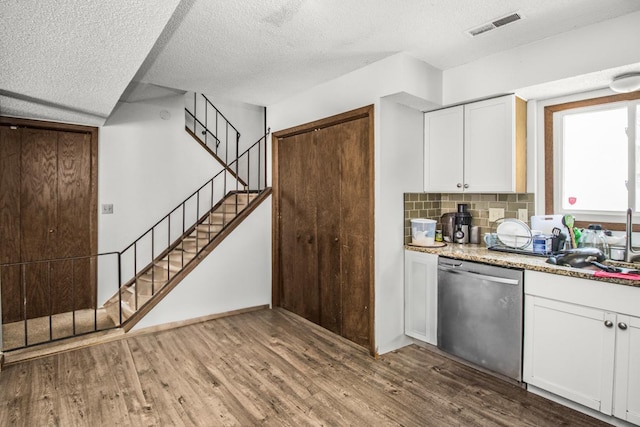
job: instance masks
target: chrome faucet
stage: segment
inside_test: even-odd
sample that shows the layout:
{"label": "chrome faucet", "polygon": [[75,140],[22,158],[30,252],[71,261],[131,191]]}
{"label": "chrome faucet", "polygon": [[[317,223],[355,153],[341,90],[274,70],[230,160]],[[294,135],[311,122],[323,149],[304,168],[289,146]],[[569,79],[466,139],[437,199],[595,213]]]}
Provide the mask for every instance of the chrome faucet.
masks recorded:
{"label": "chrome faucet", "polygon": [[633,234],[632,225],[632,217],[633,211],[631,207],[627,209],[626,217],[625,236],[626,234],[625,255],[625,262],[634,262],[638,255],[640,255],[640,251],[634,250],[632,244],[632,232]]}

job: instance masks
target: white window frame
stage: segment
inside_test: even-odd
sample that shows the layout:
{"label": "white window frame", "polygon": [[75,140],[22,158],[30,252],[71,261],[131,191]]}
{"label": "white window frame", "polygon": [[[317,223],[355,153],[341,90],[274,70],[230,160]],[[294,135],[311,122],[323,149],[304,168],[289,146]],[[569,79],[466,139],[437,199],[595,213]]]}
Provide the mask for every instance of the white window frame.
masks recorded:
{"label": "white window frame", "polygon": [[[563,118],[568,115],[578,113],[603,111],[624,106],[628,108],[628,114],[627,143],[628,177],[627,175],[628,206],[636,206],[636,188],[637,184],[636,177],[640,170],[636,171],[636,122],[636,111],[640,111],[640,100],[633,100],[629,101],[618,101],[557,111],[553,113],[553,149],[554,191],[553,200],[555,213],[562,214],[576,214],[579,221],[610,223],[614,222],[625,223],[625,211],[618,212],[604,211],[574,211],[562,208],[563,182],[564,174],[562,169],[563,161]],[[634,211],[634,222],[640,219],[640,212]],[[597,162],[597,158],[593,160]]]}

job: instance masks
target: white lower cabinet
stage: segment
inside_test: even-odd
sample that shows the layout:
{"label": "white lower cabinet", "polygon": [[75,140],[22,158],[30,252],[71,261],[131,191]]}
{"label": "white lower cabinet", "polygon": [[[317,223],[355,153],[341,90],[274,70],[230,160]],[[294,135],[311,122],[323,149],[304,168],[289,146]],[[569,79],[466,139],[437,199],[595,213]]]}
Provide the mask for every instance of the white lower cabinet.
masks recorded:
{"label": "white lower cabinet", "polygon": [[438,256],[431,254],[405,250],[405,334],[417,339],[437,346],[437,278]]}
{"label": "white lower cabinet", "polygon": [[[636,424],[640,425],[640,318],[620,315],[617,315],[617,328],[616,363],[614,414],[615,416]],[[625,325],[626,329],[619,329]]]}
{"label": "white lower cabinet", "polygon": [[525,323],[523,379],[527,383],[595,410],[640,425],[640,317],[631,316],[626,313],[639,314],[640,304],[634,309],[633,305],[640,302],[640,288],[618,285],[535,272],[528,272],[525,276]]}

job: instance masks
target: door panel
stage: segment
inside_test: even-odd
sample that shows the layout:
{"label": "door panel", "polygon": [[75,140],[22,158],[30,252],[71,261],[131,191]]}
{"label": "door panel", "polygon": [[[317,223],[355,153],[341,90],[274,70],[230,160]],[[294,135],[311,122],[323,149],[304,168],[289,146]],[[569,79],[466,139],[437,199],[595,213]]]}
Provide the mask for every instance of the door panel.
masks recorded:
{"label": "door panel", "polygon": [[280,222],[281,250],[281,264],[282,292],[281,299],[283,307],[316,323],[319,323],[319,302],[317,282],[317,246],[315,209],[309,209],[309,206],[315,206],[314,171],[309,165],[313,163],[315,149],[314,148],[312,134],[302,134],[280,140],[281,159],[279,173],[281,183],[280,187],[281,211],[282,218]]}
{"label": "door panel", "polygon": [[[52,259],[53,255],[52,247],[55,247],[56,219],[57,181],[57,136],[55,131],[36,129],[24,129],[22,142],[21,205],[22,248],[21,262]],[[50,288],[51,278],[47,263],[27,264],[23,270],[27,304],[26,306],[27,318],[49,315],[51,313]]]}
{"label": "door panel", "polygon": [[341,267],[341,231],[342,219],[340,214],[341,200],[341,162],[333,160],[340,152],[342,142],[340,138],[340,133],[335,131],[335,126],[314,131],[317,150],[317,199],[316,204],[318,219],[318,282],[320,297],[320,325],[338,334],[342,334],[342,290]]}
{"label": "door panel", "polygon": [[370,291],[371,251],[370,244],[372,233],[370,229],[370,189],[372,185],[369,175],[370,154],[369,150],[368,119],[362,118],[335,126],[336,131],[340,132],[339,139],[341,143],[340,159],[341,165],[341,204],[340,215],[341,219],[342,295],[343,312],[342,327],[344,337],[364,346],[368,345],[369,340]]}
{"label": "door panel", "polygon": [[[0,125],[0,263],[16,263],[21,261],[20,256],[20,180],[21,158],[21,130]],[[6,322],[23,318],[22,306],[23,295],[20,283],[20,271],[19,266],[2,268],[0,277],[2,301],[2,321]]]}
{"label": "door panel", "polygon": [[[58,194],[57,203],[56,257],[60,258],[85,256],[91,253],[90,244],[90,198],[91,194],[90,181],[90,165],[91,149],[88,133],[58,132],[57,167]],[[70,311],[75,309],[95,306],[95,292],[91,282],[89,258],[79,260],[60,262],[52,267],[52,309],[54,313]]]}

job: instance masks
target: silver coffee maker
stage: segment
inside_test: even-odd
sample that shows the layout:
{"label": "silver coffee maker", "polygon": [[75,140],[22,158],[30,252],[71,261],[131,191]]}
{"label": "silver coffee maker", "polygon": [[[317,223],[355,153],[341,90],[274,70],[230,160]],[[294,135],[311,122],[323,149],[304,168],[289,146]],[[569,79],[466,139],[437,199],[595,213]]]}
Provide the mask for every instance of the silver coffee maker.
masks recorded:
{"label": "silver coffee maker", "polygon": [[455,211],[450,213],[446,213],[442,215],[440,220],[442,227],[443,237],[446,242],[455,242],[456,222],[456,215]]}
{"label": "silver coffee maker", "polygon": [[454,242],[457,243],[466,244],[470,242],[470,237],[472,217],[468,209],[468,204],[461,203],[457,205],[457,211],[455,215],[455,229]]}

